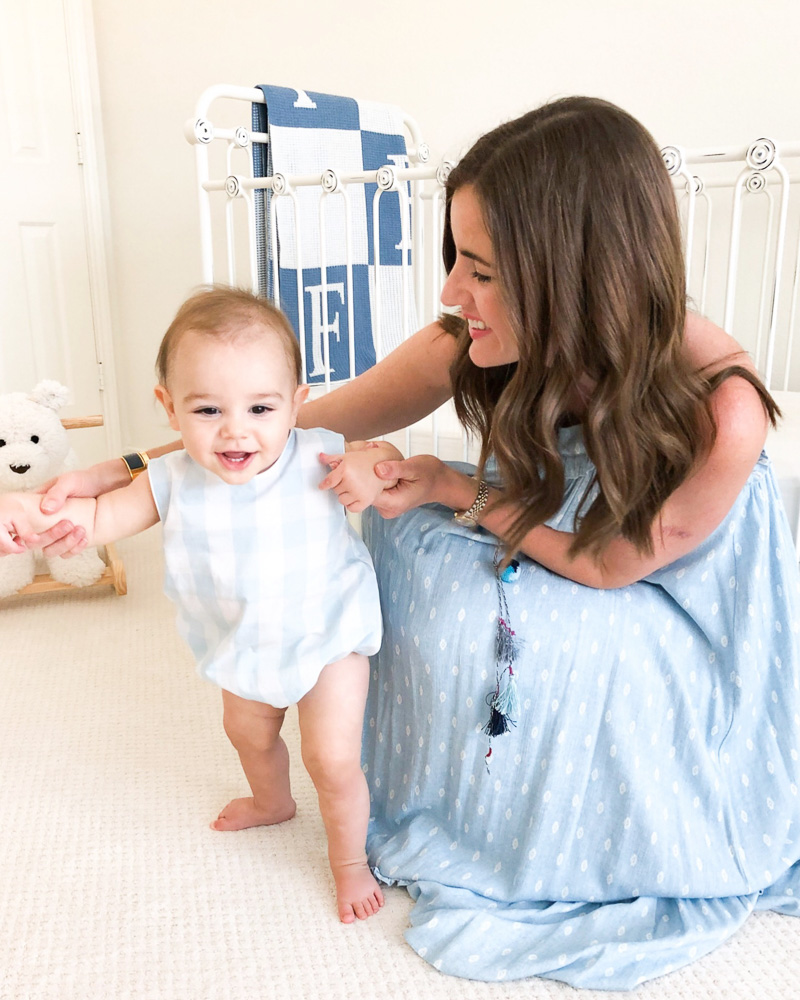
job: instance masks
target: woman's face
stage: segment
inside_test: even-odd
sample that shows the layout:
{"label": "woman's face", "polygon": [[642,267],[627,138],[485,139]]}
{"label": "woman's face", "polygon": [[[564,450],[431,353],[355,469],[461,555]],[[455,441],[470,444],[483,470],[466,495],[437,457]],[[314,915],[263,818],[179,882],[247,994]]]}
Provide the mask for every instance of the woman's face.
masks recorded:
{"label": "woman's face", "polygon": [[476,366],[486,368],[517,362],[519,357],[517,343],[511,328],[498,286],[491,240],[485,226],[479,201],[471,185],[465,185],[454,192],[450,208],[450,221],[456,252],[456,260],[443,288],[441,302],[448,307],[459,306],[464,319],[468,322],[471,345],[469,351],[470,358]]}

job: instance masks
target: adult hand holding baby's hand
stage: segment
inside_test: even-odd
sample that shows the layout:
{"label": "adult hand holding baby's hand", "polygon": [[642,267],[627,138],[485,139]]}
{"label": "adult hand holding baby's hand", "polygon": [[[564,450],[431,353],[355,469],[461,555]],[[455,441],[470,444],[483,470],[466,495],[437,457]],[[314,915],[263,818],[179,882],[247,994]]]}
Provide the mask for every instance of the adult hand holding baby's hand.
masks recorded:
{"label": "adult hand holding baby's hand", "polygon": [[319,485],[319,489],[333,489],[341,503],[350,513],[359,513],[377,502],[385,490],[393,486],[394,482],[376,474],[376,463],[402,459],[402,455],[395,446],[386,441],[356,441],[347,443],[345,454],[320,454],[320,460],[332,469]]}
{"label": "adult hand holding baby's hand", "polygon": [[[46,558],[76,555],[86,547],[87,542],[85,528],[76,527],[68,520],[60,521],[42,533],[34,533],[20,523],[14,526],[4,518],[6,498],[0,496],[0,556],[20,553],[32,548],[42,549]],[[41,496],[39,508],[43,514],[56,514],[67,499],[74,496],[88,497],[97,495],[97,486],[89,471],[76,471],[66,473],[45,483],[28,496],[35,497]]]}
{"label": "adult hand holding baby's hand", "polygon": [[[110,460],[87,469],[67,472],[44,484],[34,492],[43,496],[39,506],[43,514],[55,514],[62,508],[67,499],[74,497],[93,498],[119,486],[119,460]],[[36,544],[47,558],[75,556],[87,547],[86,529],[63,519],[38,537]]]}
{"label": "adult hand holding baby's hand", "polygon": [[374,469],[375,459],[365,451],[352,451],[342,454],[320,454],[320,461],[329,466],[332,471],[319,483],[319,490],[333,489],[342,505],[351,513],[360,513],[375,502],[376,497],[381,494],[385,486],[384,482],[375,475]]}
{"label": "adult hand holding baby's hand", "polygon": [[[44,556],[50,558],[61,556],[67,557],[76,555],[86,548],[87,541],[85,529],[81,527],[77,527],[67,520],[63,520],[54,525],[46,531],[39,534],[20,536],[19,540],[24,542],[26,547],[42,549]],[[0,538],[0,555],[23,551],[18,548],[13,549],[5,547]]]}
{"label": "adult hand holding baby's hand", "polygon": [[441,460],[431,455],[420,455],[401,461],[386,460],[375,465],[375,473],[385,484],[386,488],[375,500],[374,505],[383,518],[394,518],[409,510],[441,499],[438,491],[449,468]]}

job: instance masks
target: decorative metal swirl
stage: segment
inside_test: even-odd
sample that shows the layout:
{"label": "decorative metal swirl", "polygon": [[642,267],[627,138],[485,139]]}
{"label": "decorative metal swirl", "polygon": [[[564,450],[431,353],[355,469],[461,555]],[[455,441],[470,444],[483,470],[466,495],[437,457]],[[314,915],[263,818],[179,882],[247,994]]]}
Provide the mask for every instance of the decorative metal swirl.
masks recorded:
{"label": "decorative metal swirl", "polygon": [[452,161],[447,160],[443,160],[437,169],[436,176],[437,183],[442,187],[446,186],[450,174],[455,165]]}
{"label": "decorative metal swirl", "polygon": [[682,150],[676,146],[666,146],[661,149],[661,155],[669,175],[673,176],[681,172],[684,161],[684,155]]}
{"label": "decorative metal swirl", "polygon": [[333,194],[340,190],[340,180],[338,174],[331,168],[325,170],[321,176],[321,184],[323,191],[327,194]]}
{"label": "decorative metal swirl", "polygon": [[248,146],[250,139],[249,131],[244,127],[238,127],[235,131],[234,138],[237,145],[244,148]]}
{"label": "decorative metal swirl", "polygon": [[751,173],[747,180],[745,185],[748,192],[753,193],[757,193],[764,190],[766,187],[766,180],[763,172]]}
{"label": "decorative metal swirl", "polygon": [[427,163],[430,158],[430,148],[428,144],[422,141],[417,148],[417,160],[421,163]]}
{"label": "decorative metal swirl", "polygon": [[226,192],[230,198],[238,197],[241,193],[240,179],[234,175],[230,175],[226,178],[225,187]]}
{"label": "decorative metal swirl", "polygon": [[376,182],[379,189],[383,191],[389,191],[395,189],[397,184],[397,180],[395,168],[391,166],[385,165],[378,169],[376,178]]}
{"label": "decorative metal swirl", "polygon": [[274,195],[281,195],[288,194],[290,186],[284,174],[278,173],[274,173],[272,180],[272,190]]}
{"label": "decorative metal swirl", "polygon": [[207,144],[213,140],[214,134],[213,125],[209,122],[203,119],[198,119],[194,125],[194,134],[197,142]]}
{"label": "decorative metal swirl", "polygon": [[747,166],[754,170],[765,170],[771,167],[777,158],[778,154],[776,145],[770,138],[760,138],[750,145],[746,157]]}

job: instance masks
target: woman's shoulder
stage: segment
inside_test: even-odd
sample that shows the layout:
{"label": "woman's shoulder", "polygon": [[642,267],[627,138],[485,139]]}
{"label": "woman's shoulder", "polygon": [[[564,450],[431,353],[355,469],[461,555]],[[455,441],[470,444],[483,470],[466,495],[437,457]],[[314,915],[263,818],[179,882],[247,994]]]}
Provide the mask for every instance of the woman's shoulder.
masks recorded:
{"label": "woman's shoulder", "polygon": [[695,369],[707,375],[711,375],[731,365],[739,366],[756,374],[756,370],[751,358],[739,342],[710,320],[698,314],[687,312],[685,330],[685,348]]}
{"label": "woman's shoulder", "polygon": [[[713,388],[710,398],[716,433],[715,453],[717,457],[735,461],[740,456],[748,462],[758,457],[766,439],[768,417],[762,397],[754,383],[734,371],[729,377],[725,377]],[[698,315],[687,313],[685,345],[694,367],[710,379],[730,368],[752,374],[759,381],[758,373],[749,355],[735,339],[711,321]]]}
{"label": "woman's shoulder", "polygon": [[687,313],[685,337],[685,346],[693,367],[707,378],[711,379],[728,369],[734,369],[729,377],[723,377],[711,392],[715,410],[721,407],[723,411],[734,410],[741,415],[749,410],[758,415],[758,423],[762,422],[764,411],[761,394],[746,374],[752,375],[755,382],[760,384],[760,378],[753,360],[740,343],[710,320],[693,313]]}

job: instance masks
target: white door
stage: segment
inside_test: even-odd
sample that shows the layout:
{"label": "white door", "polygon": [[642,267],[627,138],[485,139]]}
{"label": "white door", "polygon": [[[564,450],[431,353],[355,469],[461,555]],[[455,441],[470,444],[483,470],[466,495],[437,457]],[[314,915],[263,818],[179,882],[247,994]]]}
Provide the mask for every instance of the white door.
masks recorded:
{"label": "white door", "polygon": [[[103,413],[99,361],[93,318],[80,143],[76,121],[63,0],[0,0],[0,297],[0,392],[27,391],[44,378],[55,379],[71,388],[74,401],[60,416],[85,416]],[[71,441],[83,464],[108,456],[105,430],[71,431]]]}

